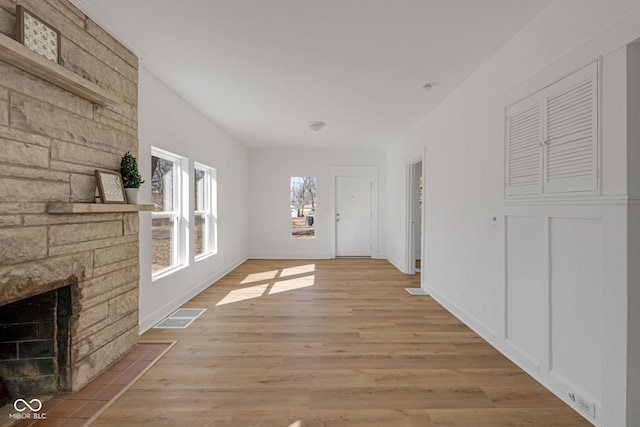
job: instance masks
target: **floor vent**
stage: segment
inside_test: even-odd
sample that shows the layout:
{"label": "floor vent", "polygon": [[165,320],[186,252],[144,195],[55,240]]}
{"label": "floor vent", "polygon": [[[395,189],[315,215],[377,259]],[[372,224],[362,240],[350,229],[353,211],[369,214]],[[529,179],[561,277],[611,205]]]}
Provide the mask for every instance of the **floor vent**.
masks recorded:
{"label": "floor vent", "polygon": [[196,319],[206,311],[206,309],[198,308],[182,308],[177,310],[169,316],[153,327],[156,328],[160,328],[177,329],[186,328]]}

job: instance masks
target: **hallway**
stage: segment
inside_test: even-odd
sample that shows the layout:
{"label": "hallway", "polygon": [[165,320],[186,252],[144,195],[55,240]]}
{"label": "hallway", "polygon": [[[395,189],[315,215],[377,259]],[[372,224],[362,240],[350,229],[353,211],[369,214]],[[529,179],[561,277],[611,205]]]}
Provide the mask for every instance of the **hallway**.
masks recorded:
{"label": "hallway", "polygon": [[151,329],[140,338],[149,341],[178,340],[177,344],[91,425],[96,426],[134,425],[249,426],[299,427],[320,426],[495,426],[517,425],[562,426],[590,426],[588,422],[480,338],[428,296],[410,296],[403,288],[419,286],[416,276],[404,276],[385,260],[357,259],[328,260],[249,260],[184,306],[208,310],[186,329]]}

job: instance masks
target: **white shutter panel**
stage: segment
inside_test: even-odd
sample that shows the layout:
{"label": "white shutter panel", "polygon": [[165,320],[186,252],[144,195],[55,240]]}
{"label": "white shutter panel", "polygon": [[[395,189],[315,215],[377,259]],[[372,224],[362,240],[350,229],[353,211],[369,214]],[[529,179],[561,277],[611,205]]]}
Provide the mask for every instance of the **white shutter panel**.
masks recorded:
{"label": "white shutter panel", "polygon": [[506,196],[539,194],[542,190],[542,122],[542,105],[540,97],[529,97],[508,108],[506,112],[507,117],[506,130]]}
{"label": "white shutter panel", "polygon": [[597,183],[597,63],[594,63],[553,84],[545,90],[546,129],[544,157],[544,193],[552,193],[583,191],[597,191]]}

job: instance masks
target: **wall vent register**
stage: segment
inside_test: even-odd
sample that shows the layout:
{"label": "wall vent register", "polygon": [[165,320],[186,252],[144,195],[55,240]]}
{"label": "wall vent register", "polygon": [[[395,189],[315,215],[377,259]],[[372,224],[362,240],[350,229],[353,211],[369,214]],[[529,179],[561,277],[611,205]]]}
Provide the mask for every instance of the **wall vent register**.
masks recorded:
{"label": "wall vent register", "polygon": [[505,119],[506,150],[505,184],[507,197],[514,196],[537,195],[580,192],[597,192],[598,188],[598,63],[594,62],[530,96],[508,107]]}

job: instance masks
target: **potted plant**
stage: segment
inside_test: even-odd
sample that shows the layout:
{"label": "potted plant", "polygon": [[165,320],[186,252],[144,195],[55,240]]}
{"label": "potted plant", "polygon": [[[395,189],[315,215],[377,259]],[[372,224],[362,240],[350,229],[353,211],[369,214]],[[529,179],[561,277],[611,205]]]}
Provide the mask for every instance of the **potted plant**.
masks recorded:
{"label": "potted plant", "polygon": [[136,158],[128,152],[121,158],[120,171],[122,177],[128,202],[134,204],[138,204],[138,193],[140,185],[144,182],[138,170],[138,163]]}

